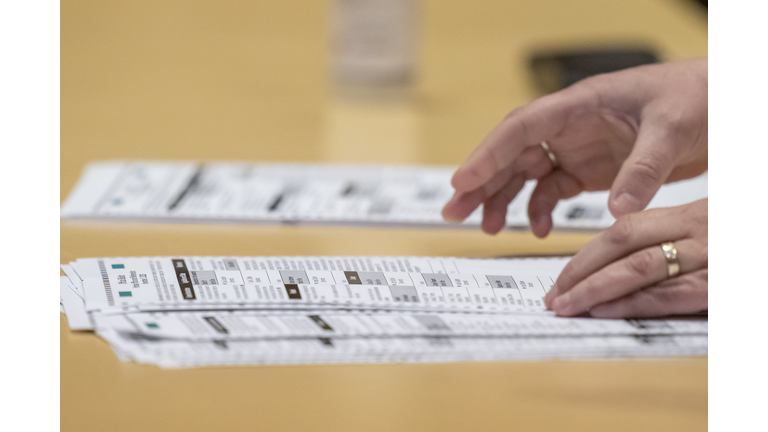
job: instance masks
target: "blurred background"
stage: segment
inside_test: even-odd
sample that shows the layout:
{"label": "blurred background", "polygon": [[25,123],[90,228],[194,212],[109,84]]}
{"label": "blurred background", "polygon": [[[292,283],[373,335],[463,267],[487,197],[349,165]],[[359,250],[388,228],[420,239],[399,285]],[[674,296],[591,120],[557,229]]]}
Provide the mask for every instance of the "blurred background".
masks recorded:
{"label": "blurred background", "polygon": [[[707,3],[685,0],[586,0],[577,2],[554,0],[302,0],[284,1],[229,0],[123,1],[68,0],[61,2],[61,190],[64,199],[87,161],[118,158],[149,159],[359,162],[409,164],[458,164],[508,111],[584,73],[638,62],[663,61],[707,55]],[[586,50],[641,50],[594,57],[579,56]]]}

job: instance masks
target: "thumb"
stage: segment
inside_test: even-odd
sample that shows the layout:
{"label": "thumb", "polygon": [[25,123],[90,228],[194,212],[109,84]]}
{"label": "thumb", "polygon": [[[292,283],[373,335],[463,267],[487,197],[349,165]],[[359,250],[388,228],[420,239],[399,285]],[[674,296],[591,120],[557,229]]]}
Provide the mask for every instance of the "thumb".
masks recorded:
{"label": "thumb", "polygon": [[671,135],[664,132],[662,128],[655,125],[647,125],[645,128],[641,127],[635,144],[629,156],[623,163],[615,179],[610,192],[609,203],[609,208],[614,217],[618,217],[631,213],[643,211],[673,170],[677,154],[675,144]]}

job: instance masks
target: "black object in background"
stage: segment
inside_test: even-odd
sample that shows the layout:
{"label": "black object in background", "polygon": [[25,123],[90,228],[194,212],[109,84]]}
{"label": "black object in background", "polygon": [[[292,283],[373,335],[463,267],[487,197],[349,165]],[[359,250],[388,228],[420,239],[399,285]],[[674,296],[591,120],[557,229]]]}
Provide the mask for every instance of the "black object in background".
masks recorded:
{"label": "black object in background", "polygon": [[706,9],[708,9],[708,0],[693,0],[694,2],[703,7]]}
{"label": "black object in background", "polygon": [[546,94],[554,92],[569,86],[587,77],[603,73],[612,72],[641,65],[659,62],[658,56],[653,51],[645,49],[603,49],[601,50],[566,51],[534,54],[530,61],[530,67],[537,86],[542,94]]}

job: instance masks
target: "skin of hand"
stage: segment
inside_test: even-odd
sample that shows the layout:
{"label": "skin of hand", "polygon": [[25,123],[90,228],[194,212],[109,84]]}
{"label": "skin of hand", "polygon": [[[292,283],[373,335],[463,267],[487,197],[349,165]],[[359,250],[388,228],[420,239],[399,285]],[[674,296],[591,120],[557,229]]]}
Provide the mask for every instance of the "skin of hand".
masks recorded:
{"label": "skin of hand", "polygon": [[[530,178],[539,180],[527,207],[534,235],[545,237],[552,229],[551,213],[559,200],[572,197],[583,191],[610,189],[609,208],[618,221],[578,252],[565,268],[545,298],[546,306],[562,316],[589,315],[602,318],[645,317],[690,313],[707,309],[708,268],[706,199],[683,206],[642,211],[663,183],[694,177],[707,170],[708,121],[707,96],[707,60],[691,61],[645,66],[593,77],[511,111],[474,151],[454,175],[452,183],[457,192],[443,210],[443,216],[449,221],[461,221],[483,203],[483,232],[496,235],[504,226],[508,205]],[[677,276],[668,279],[666,261],[660,243],[675,241],[681,268]],[[559,163],[555,170],[541,145],[546,140]]]}
{"label": "skin of hand", "polygon": [[[560,316],[573,316],[585,314],[598,318],[650,317],[693,313],[708,309],[708,199],[704,199],[677,207],[651,209],[619,217],[614,225],[601,233],[574,256],[566,266],[545,298],[545,304]],[[659,244],[672,240],[678,252],[680,271],[677,276],[668,278],[666,258]]]}
{"label": "skin of hand", "polygon": [[[451,178],[456,195],[444,206],[443,217],[450,221],[462,221],[483,203],[483,232],[496,235],[504,226],[508,205],[529,179],[537,179],[538,183],[529,201],[528,212],[532,230],[537,237],[545,237],[552,229],[551,213],[559,200],[572,197],[583,191],[610,190],[609,209],[616,218],[643,210],[663,183],[694,177],[707,170],[708,117],[707,102],[707,59],[643,66],[588,78],[560,91],[513,110],[493,129]],[[555,170],[540,144],[546,140],[560,164]]]}

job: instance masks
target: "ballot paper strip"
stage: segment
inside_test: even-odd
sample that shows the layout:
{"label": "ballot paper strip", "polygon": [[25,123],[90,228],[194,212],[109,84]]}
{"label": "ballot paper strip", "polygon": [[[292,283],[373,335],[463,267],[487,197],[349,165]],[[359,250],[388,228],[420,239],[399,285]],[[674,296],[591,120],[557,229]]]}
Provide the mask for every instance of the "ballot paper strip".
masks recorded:
{"label": "ballot paper strip", "polygon": [[411,363],[477,361],[492,361],[632,357],[675,356],[703,355],[707,353],[707,337],[698,335],[590,337],[515,338],[462,338],[450,337],[404,338],[357,338],[343,339],[325,338],[294,340],[195,341],[156,339],[112,330],[98,333],[108,341],[121,359],[151,364],[167,368],[236,365],[359,363]]}
{"label": "ballot paper strip", "polygon": [[[62,207],[61,216],[65,218],[89,218],[178,222],[299,223],[338,225],[387,226],[423,228],[479,228],[483,211],[479,208],[462,224],[448,224],[441,218],[441,210],[454,193],[449,181],[456,167],[335,165],[325,164],[265,164],[222,162],[199,164],[192,162],[139,162],[118,161],[95,163],[87,166],[79,182]],[[585,192],[573,198],[561,201],[552,213],[555,230],[593,230],[607,228],[615,221],[607,207],[608,192]],[[707,197],[707,180],[704,176],[663,186],[648,207],[663,207],[683,204]],[[507,229],[528,230],[527,203],[536,181],[528,181],[507,210]]]}
{"label": "ballot paper strip", "polygon": [[121,257],[80,259],[62,268],[82,293],[87,311],[114,312],[202,309],[219,308],[235,309],[335,308],[341,307],[443,311],[468,310],[542,313],[545,309],[543,298],[566,263],[568,258],[500,259],[431,258],[424,257]]}
{"label": "ballot paper strip", "polygon": [[[60,299],[72,329],[92,329],[111,344],[119,358],[169,367],[186,367],[212,365],[505,360],[706,354],[707,320],[643,320],[633,321],[554,317],[542,307],[542,297],[568,260],[562,258],[490,260],[414,257],[137,257],[81,259],[63,266]],[[519,276],[530,272],[541,276]],[[330,296],[334,292],[348,295]]]}
{"label": "ballot paper strip", "polygon": [[77,330],[92,330],[94,326],[91,315],[86,312],[84,299],[77,294],[77,289],[68,277],[62,275],[60,285],[61,311],[67,315],[68,323],[70,329]]}
{"label": "ballot paper strip", "polygon": [[708,331],[707,320],[609,320],[585,318],[554,318],[551,313],[535,315],[519,314],[496,314],[457,312],[450,313],[408,312],[385,310],[246,310],[223,310],[107,313],[86,311],[83,300],[73,292],[74,288],[65,275],[61,284],[61,297],[70,316],[70,323],[84,323],[73,328],[101,331],[113,330],[151,338],[198,340],[239,340],[305,338],[409,337],[426,336],[478,337],[583,336],[609,336],[706,335]]}
{"label": "ballot paper strip", "polygon": [[422,313],[387,311],[311,311],[214,311],[108,314],[94,313],[93,317],[96,330],[119,329],[124,332],[154,338],[197,340],[237,340],[310,338],[409,337],[432,336],[459,337],[603,336],[707,335],[708,323],[702,320],[609,320],[585,318],[557,318],[550,315],[538,316],[465,313]]}
{"label": "ballot paper strip", "polygon": [[[62,293],[70,324],[78,312],[88,316],[98,335],[107,340],[121,360],[152,364],[164,367],[190,367],[236,365],[421,362],[563,359],[703,355],[707,353],[707,321],[667,320],[599,320],[568,318],[492,315],[465,313],[419,315],[386,311],[276,312],[215,311],[113,314],[104,315],[100,312],[86,313],[82,298]],[[239,338],[259,326],[243,326],[246,317],[260,320],[268,334],[283,336],[279,338],[265,338],[263,332],[251,339]],[[67,276],[63,276],[61,289],[75,291]],[[200,325],[204,321],[214,332],[207,332]],[[230,330],[241,333],[226,337]],[[320,331],[311,329],[314,324]]]}

